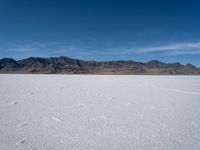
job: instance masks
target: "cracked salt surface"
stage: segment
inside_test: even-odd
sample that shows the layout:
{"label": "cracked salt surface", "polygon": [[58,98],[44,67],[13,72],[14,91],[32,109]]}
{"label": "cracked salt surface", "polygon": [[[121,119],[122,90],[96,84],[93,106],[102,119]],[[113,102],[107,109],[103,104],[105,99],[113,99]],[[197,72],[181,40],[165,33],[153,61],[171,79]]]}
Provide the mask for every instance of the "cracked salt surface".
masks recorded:
{"label": "cracked salt surface", "polygon": [[200,76],[119,76],[105,75],[101,76],[81,75],[0,75],[0,149],[5,150],[24,150],[31,149],[54,150],[63,150],[67,149],[74,150],[100,150],[105,149],[114,150],[128,150],[132,149],[143,150],[158,150],[162,149],[167,150],[200,150]]}

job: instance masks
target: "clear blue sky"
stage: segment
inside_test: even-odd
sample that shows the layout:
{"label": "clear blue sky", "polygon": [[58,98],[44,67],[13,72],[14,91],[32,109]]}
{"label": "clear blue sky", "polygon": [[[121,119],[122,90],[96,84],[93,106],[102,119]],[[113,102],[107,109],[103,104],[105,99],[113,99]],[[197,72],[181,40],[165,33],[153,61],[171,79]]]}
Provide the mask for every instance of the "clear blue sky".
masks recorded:
{"label": "clear blue sky", "polygon": [[44,57],[65,55],[66,56],[87,60],[126,60],[147,61],[153,59],[157,59],[166,62],[174,62],[191,63],[200,66],[200,0],[108,0],[0,0],[0,58],[7,57],[11,57],[18,59],[34,56]]}

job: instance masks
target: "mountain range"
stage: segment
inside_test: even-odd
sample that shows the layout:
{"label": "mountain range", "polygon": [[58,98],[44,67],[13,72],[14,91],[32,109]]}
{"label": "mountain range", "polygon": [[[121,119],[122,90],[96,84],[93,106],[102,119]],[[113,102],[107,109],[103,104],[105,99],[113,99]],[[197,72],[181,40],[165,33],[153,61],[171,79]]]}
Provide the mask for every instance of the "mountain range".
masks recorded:
{"label": "mountain range", "polygon": [[132,60],[128,61],[118,60],[120,61],[100,61],[102,62],[94,61],[87,61],[76,59],[69,58],[69,57],[62,56],[60,57],[52,57],[48,58],[34,57],[30,57],[25,59],[19,60],[15,60],[11,58],[6,58],[0,59],[0,73],[20,73],[31,74],[29,73],[38,74],[76,74],[146,74],[169,75],[200,75],[200,68],[196,67],[191,64],[184,65],[180,63],[164,63],[157,60],[152,60],[146,63],[133,61]]}

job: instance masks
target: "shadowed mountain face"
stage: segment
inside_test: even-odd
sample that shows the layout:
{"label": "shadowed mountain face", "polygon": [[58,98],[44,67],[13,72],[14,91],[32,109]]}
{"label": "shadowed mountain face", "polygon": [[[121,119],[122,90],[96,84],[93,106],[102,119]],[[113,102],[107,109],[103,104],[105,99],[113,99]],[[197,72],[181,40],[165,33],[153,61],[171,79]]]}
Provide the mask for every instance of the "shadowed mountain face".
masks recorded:
{"label": "shadowed mountain face", "polygon": [[32,57],[25,59],[17,61],[11,58],[5,58],[0,60],[0,73],[45,73],[49,74],[53,73],[64,74],[158,74],[187,75],[200,75],[200,69],[190,64],[184,65],[177,63],[168,63],[168,64],[154,60],[145,63],[130,61],[110,61],[102,62],[90,61],[86,61],[75,59],[70,58],[62,56],[63,57],[54,57],[46,58]]}

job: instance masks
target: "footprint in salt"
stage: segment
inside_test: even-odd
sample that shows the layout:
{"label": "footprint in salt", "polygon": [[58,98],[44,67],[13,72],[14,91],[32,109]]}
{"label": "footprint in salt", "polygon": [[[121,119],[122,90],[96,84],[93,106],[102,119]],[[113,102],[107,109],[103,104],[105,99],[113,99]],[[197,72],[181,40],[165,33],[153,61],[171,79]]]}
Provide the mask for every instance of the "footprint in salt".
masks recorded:
{"label": "footprint in salt", "polygon": [[20,124],[17,126],[22,128],[28,125],[30,123],[27,122],[25,122]]}
{"label": "footprint in salt", "polygon": [[198,144],[200,144],[200,136],[197,141]]}
{"label": "footprint in salt", "polygon": [[109,100],[113,100],[115,98],[111,97],[106,98]]}
{"label": "footprint in salt", "polygon": [[7,92],[4,90],[0,92],[3,94],[5,94]]}
{"label": "footprint in salt", "polygon": [[33,95],[34,95],[34,92],[31,92],[28,94]]}
{"label": "footprint in salt", "polygon": [[102,96],[101,92],[97,92],[96,95],[96,96],[101,97]]}
{"label": "footprint in salt", "polygon": [[85,92],[89,92],[89,89],[85,88],[87,89],[82,90]]}
{"label": "footprint in salt", "polygon": [[132,104],[129,102],[124,105],[127,107],[131,105]]}
{"label": "footprint in salt", "polygon": [[51,119],[54,121],[58,122],[62,122],[63,120],[57,117],[52,117]]}
{"label": "footprint in salt", "polygon": [[60,87],[60,90],[63,90],[64,88],[65,87]]}
{"label": "footprint in salt", "polygon": [[155,109],[157,107],[153,106],[150,106],[151,109]]}
{"label": "footprint in salt", "polygon": [[104,120],[108,118],[104,115],[100,115],[99,118]]}
{"label": "footprint in salt", "polygon": [[13,101],[12,103],[11,101],[11,105],[16,105],[20,102],[17,101]]}
{"label": "footprint in salt", "polygon": [[27,140],[26,139],[22,139],[16,142],[17,147],[19,145],[24,145],[22,144],[26,143]]}
{"label": "footprint in salt", "polygon": [[85,104],[81,103],[80,103],[76,105],[77,108],[81,108],[86,107]]}

